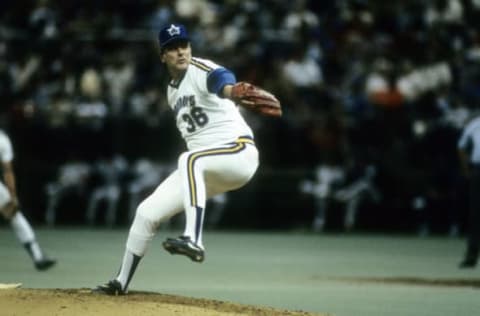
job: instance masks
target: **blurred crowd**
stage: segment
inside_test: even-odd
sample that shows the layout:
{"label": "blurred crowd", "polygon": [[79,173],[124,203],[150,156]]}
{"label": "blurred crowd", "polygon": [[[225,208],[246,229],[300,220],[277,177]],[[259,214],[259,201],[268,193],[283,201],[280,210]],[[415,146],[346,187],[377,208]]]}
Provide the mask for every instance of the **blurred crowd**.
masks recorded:
{"label": "blurred crowd", "polygon": [[[297,196],[312,195],[317,199],[334,199],[335,188],[344,189],[368,175],[369,191],[375,186],[375,201],[381,200],[385,209],[411,210],[419,233],[426,234],[435,212],[445,210],[451,234],[458,232],[464,199],[456,155],[456,141],[465,123],[480,107],[480,0],[377,0],[297,1],[275,0],[151,0],[63,1],[43,0],[17,1],[7,0],[0,3],[0,91],[2,106],[6,111],[13,140],[17,142],[18,158],[46,180],[65,162],[79,159],[90,162],[119,153],[132,162],[145,156],[168,164],[182,146],[164,99],[165,74],[159,61],[156,39],[158,29],[167,23],[178,22],[185,24],[190,32],[194,56],[210,58],[234,71],[238,79],[255,83],[271,91],[282,101],[284,117],[276,121],[245,113],[255,132],[262,153],[263,165],[260,176],[262,181],[272,175],[295,173],[297,186],[290,186]],[[327,182],[320,191],[303,187],[301,181]]]}

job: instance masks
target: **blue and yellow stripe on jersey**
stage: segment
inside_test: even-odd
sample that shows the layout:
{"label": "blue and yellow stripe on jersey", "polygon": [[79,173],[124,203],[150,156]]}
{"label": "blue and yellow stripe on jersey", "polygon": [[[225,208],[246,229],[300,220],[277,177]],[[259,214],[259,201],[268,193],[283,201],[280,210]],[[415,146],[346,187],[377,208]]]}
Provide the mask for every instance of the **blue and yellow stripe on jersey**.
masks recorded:
{"label": "blue and yellow stripe on jersey", "polygon": [[198,60],[194,58],[192,58],[190,62],[193,65],[207,72],[209,72],[213,70],[213,68]]}
{"label": "blue and yellow stripe on jersey", "polygon": [[223,67],[219,67],[215,68],[200,60],[192,57],[189,64],[207,73],[207,86],[208,92],[213,93],[222,98],[223,98],[223,87],[228,84],[232,85],[236,83],[236,79],[234,74],[229,70]]}
{"label": "blue and yellow stripe on jersey", "polygon": [[194,170],[194,165],[197,159],[208,156],[224,155],[228,155],[233,154],[240,152],[246,148],[246,144],[250,144],[254,145],[253,137],[247,136],[241,136],[235,141],[226,145],[232,147],[222,147],[209,149],[196,152],[192,153],[188,158],[187,165],[188,179],[189,183],[190,201],[191,206],[197,206],[197,191]]}

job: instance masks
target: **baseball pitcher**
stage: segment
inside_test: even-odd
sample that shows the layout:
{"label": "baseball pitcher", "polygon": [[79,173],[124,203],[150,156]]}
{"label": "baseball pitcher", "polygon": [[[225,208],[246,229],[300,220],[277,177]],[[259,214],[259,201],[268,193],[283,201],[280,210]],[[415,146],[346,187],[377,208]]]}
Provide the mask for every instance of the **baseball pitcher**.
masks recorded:
{"label": "baseball pitcher", "polygon": [[234,73],[210,60],[192,57],[192,50],[187,32],[183,25],[170,24],[159,31],[160,60],[165,65],[170,77],[167,90],[168,104],[175,115],[177,127],[185,141],[188,150],[179,156],[177,168],[139,205],[128,235],[125,252],[120,270],[114,279],[94,289],[95,292],[113,295],[126,294],[129,283],[141,258],[145,255],[148,246],[161,222],[184,210],[186,222],[183,234],[176,238],[168,238],[162,245],[171,254],[185,255],[195,262],[202,262],[205,258],[205,253],[202,234],[207,199],[215,195],[240,188],[249,182],[257,170],[259,158],[252,131],[241,115],[237,104],[262,114],[273,116],[281,116],[280,104],[274,96],[262,89],[245,82],[237,82]]}

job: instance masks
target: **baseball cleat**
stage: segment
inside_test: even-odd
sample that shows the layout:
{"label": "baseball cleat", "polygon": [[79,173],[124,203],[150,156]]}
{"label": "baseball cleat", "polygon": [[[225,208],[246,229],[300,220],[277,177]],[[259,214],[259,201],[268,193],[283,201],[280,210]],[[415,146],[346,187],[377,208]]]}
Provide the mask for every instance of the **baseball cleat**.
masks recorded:
{"label": "baseball cleat", "polygon": [[167,238],[167,240],[163,242],[163,246],[165,250],[166,250],[171,254],[179,254],[184,255],[188,257],[193,261],[198,262],[203,262],[205,257],[204,250],[201,248],[190,239],[190,237],[185,236],[181,236],[177,238]]}
{"label": "baseball cleat", "polygon": [[49,269],[55,265],[57,260],[46,258],[35,262],[35,268],[40,271],[44,271]]}
{"label": "baseball cleat", "polygon": [[111,280],[105,284],[97,286],[96,288],[92,289],[93,294],[94,293],[110,295],[114,296],[125,295],[126,291],[122,289],[122,287],[121,283],[117,280]]}

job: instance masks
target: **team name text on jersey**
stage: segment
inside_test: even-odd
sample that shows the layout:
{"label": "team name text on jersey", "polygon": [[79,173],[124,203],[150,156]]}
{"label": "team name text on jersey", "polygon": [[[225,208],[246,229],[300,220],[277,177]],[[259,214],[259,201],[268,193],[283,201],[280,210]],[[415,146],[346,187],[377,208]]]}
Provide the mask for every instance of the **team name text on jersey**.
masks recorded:
{"label": "team name text on jersey", "polygon": [[180,97],[175,104],[174,109],[173,108],[175,115],[178,115],[178,112],[183,108],[187,106],[194,107],[196,103],[195,100],[195,96],[193,95],[187,95]]}

